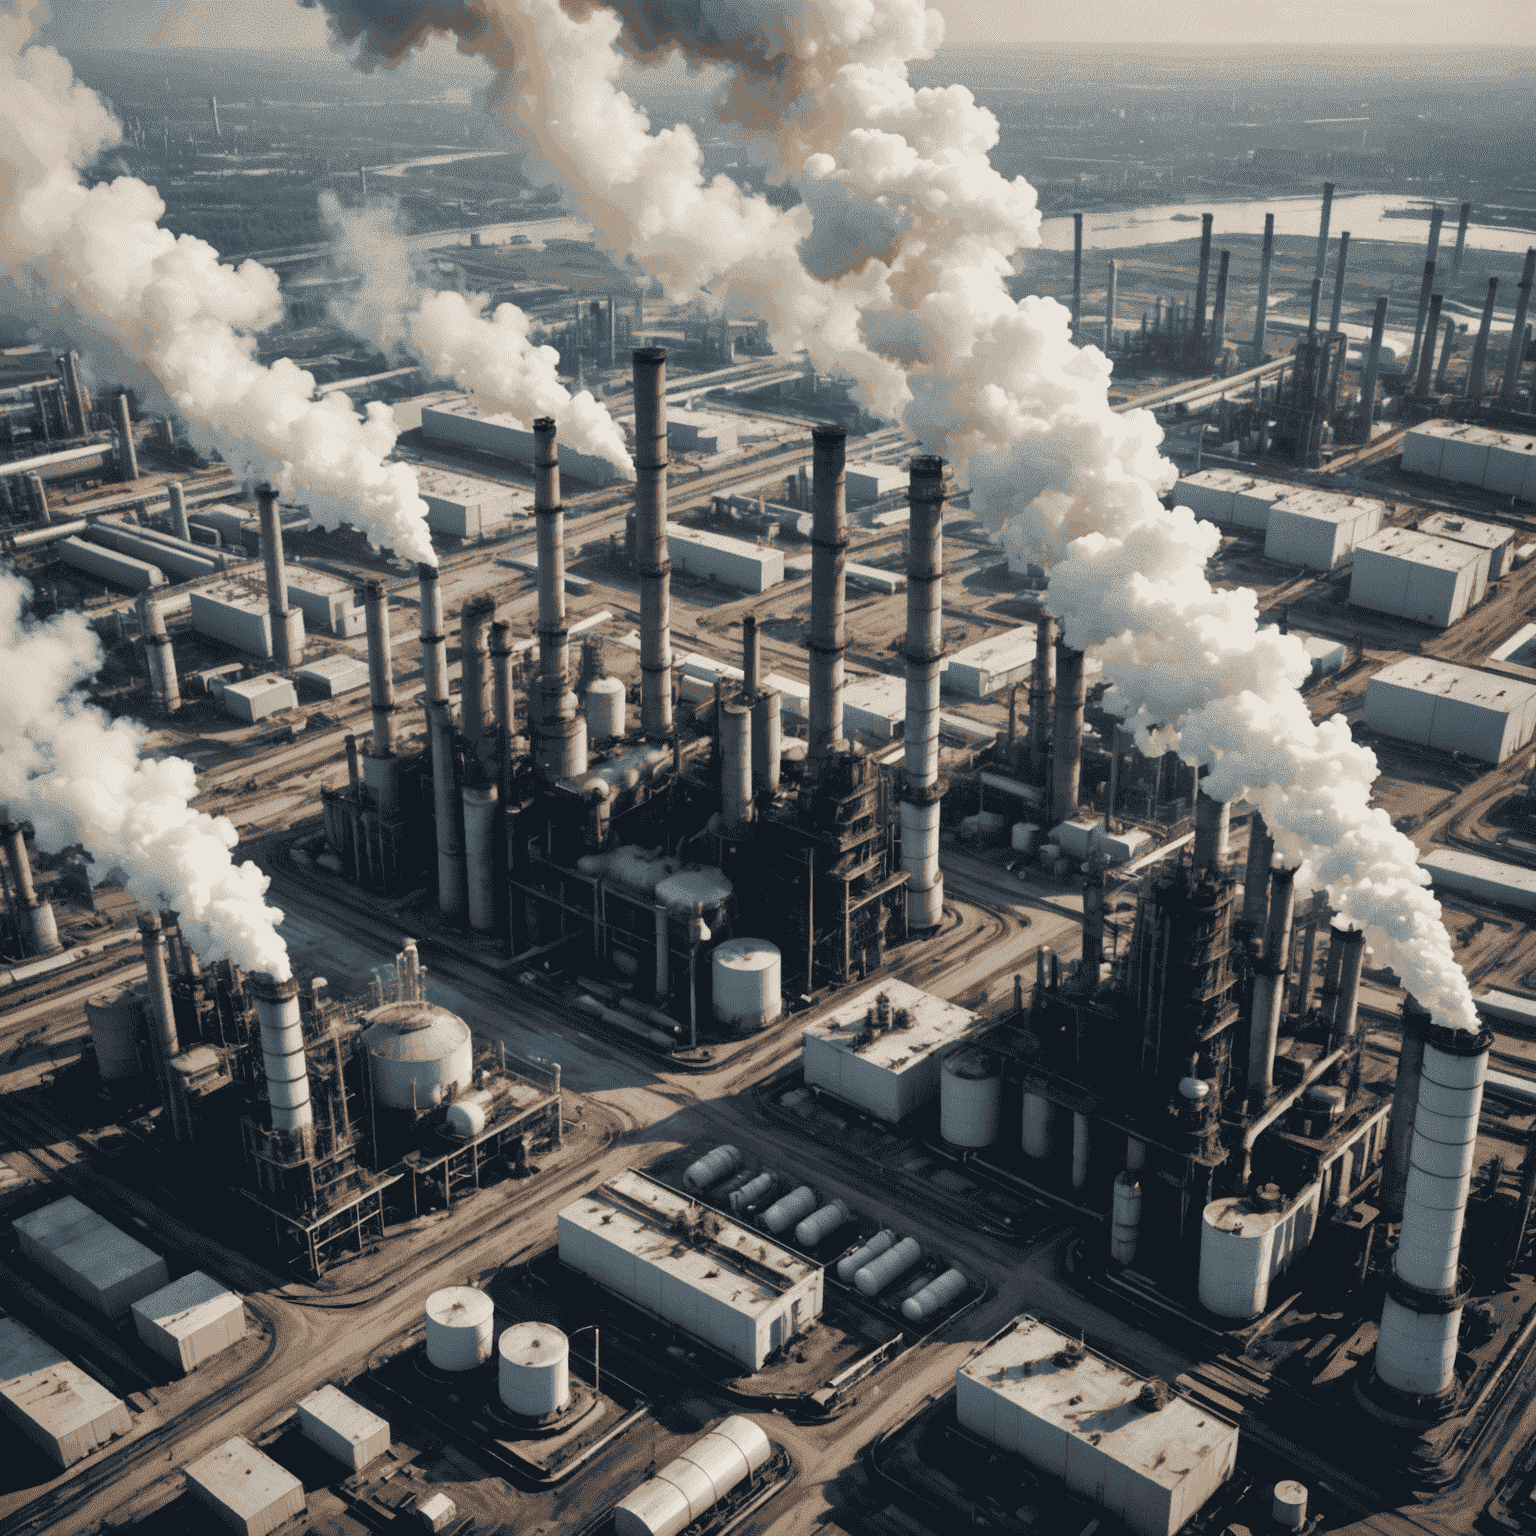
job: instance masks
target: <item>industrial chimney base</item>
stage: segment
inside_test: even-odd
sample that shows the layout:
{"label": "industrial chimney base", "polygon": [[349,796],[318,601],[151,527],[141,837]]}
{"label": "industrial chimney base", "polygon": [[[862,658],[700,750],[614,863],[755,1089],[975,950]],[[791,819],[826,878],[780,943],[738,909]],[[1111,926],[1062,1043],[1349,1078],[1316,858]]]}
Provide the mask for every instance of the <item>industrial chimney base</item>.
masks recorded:
{"label": "industrial chimney base", "polygon": [[1416,1395],[1402,1392],[1381,1380],[1376,1370],[1373,1356],[1367,1369],[1355,1374],[1354,1395],[1358,1405],[1379,1422],[1410,1432],[1421,1432],[1454,1417],[1461,1403],[1462,1389],[1459,1380],[1439,1394]]}

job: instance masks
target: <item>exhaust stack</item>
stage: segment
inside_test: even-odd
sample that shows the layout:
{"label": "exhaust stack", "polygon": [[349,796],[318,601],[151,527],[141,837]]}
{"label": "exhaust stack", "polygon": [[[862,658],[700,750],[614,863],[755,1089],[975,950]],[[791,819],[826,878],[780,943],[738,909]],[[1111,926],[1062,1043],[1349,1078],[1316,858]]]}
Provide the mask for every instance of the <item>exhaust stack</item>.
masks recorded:
{"label": "exhaust stack", "polygon": [[1467,377],[1466,394],[1469,398],[1479,398],[1486,392],[1486,366],[1492,318],[1495,306],[1498,283],[1497,277],[1490,277],[1484,307]]}
{"label": "exhaust stack", "polygon": [[259,1024],[272,1130],[300,1136],[307,1141],[312,1137],[313,1122],[296,979],[278,981],[269,973],[254,973],[251,978]]}
{"label": "exhaust stack", "polygon": [[486,698],[489,665],[488,650],[488,629],[495,616],[495,602],[489,596],[469,598],[462,606],[460,642],[461,662],[461,730],[465,743],[472,749],[478,749],[485,731],[487,713]]}
{"label": "exhaust stack", "polygon": [[85,436],[88,429],[88,417],[87,398],[79,377],[79,355],[73,351],[68,351],[61,356],[59,360],[66,388],[68,408],[72,433],[79,438]]}
{"label": "exhaust stack", "polygon": [[1417,376],[1421,347],[1424,338],[1425,327],[1435,275],[1435,261],[1431,259],[1425,262],[1416,319],[1414,340],[1406,375],[1411,380]]}
{"label": "exhaust stack", "polygon": [[1029,749],[1031,774],[1036,783],[1044,785],[1047,780],[1050,747],[1049,738],[1054,706],[1055,672],[1055,622],[1049,615],[1042,613],[1037,617],[1034,655],[1031,666],[1030,697],[1030,732]]}
{"label": "exhaust stack", "polygon": [[1409,1158],[1419,1100],[1425,1043],[1433,1026],[1431,1014],[1410,995],[1405,1000],[1401,1013],[1401,1040],[1398,1065],[1384,1151],[1380,1188],[1380,1202],[1383,1213],[1390,1222],[1402,1219],[1409,1169]]}
{"label": "exhaust stack", "polygon": [[1346,230],[1341,234],[1336,265],[1334,289],[1330,322],[1330,334],[1338,334],[1340,330],[1344,289],[1350,236],[1350,232]]}
{"label": "exhaust stack", "polygon": [[1262,1103],[1273,1085],[1273,1071],[1289,963],[1294,910],[1294,870],[1281,868],[1271,871],[1269,910],[1263,956],[1258,965],[1252,995],[1247,1082],[1250,1094]]}
{"label": "exhaust stack", "polygon": [[846,430],[838,425],[823,425],[813,428],[812,549],[812,607],[809,643],[809,755],[817,760],[846,749],[843,727],[845,569],[849,542],[845,498]]}
{"label": "exhaust stack", "polygon": [[447,665],[445,624],[438,567],[422,563],[418,565],[420,636],[425,687],[424,699],[432,763],[434,814],[436,838],[439,911],[445,920],[456,925],[466,917],[467,882],[458,759],[452,716]]}
{"label": "exhaust stack", "polygon": [[1314,277],[1320,281],[1325,273],[1331,213],[1331,209],[1335,188],[1332,182],[1324,182],[1320,223]]}
{"label": "exhaust stack", "polygon": [[5,825],[8,855],[19,904],[27,910],[30,928],[31,953],[38,955],[50,955],[62,949],[58,936],[55,916],[50,901],[38,899],[35,890],[23,826],[12,820]]}
{"label": "exhaust stack", "polygon": [[381,815],[394,815],[398,808],[398,765],[395,755],[394,714],[396,710],[389,625],[388,595],[381,581],[371,580],[365,584],[365,611],[368,647],[372,725],[371,751],[365,757],[364,780],[373,789]]}
{"label": "exhaust stack", "polygon": [[184,487],[180,482],[171,482],[167,487],[169,510],[175,536],[184,542],[191,543],[192,539],[185,500]]}
{"label": "exhaust stack", "polygon": [[719,724],[721,775],[721,834],[727,841],[744,837],[753,818],[752,773],[752,717],[750,707],[737,698],[723,704]]}
{"label": "exhaust stack", "polygon": [[1071,312],[1071,335],[1075,344],[1080,338],[1082,298],[1083,212],[1073,213],[1074,227],[1074,249],[1073,282]]}
{"label": "exhaust stack", "polygon": [[1266,213],[1260,272],[1255,329],[1253,343],[1253,364],[1264,363],[1268,304],[1274,249],[1274,214]]}
{"label": "exhaust stack", "polygon": [[1213,360],[1220,358],[1225,346],[1227,294],[1230,260],[1230,251],[1224,248],[1220,253],[1214,307],[1211,330],[1210,355]]}
{"label": "exhaust stack", "polygon": [[302,612],[290,607],[286,589],[286,574],[281,524],[278,509],[278,490],[265,482],[256,491],[263,549],[273,660],[277,667],[287,669],[302,663],[304,646]]}
{"label": "exhaust stack", "polygon": [[906,648],[906,712],[902,832],[902,866],[907,872],[907,922],[909,931],[924,932],[936,928],[942,919],[943,879],[939,869],[939,803],[945,787],[938,773],[940,668],[942,655],[941,601],[943,572],[942,521],[944,502],[943,459],[921,455],[911,460],[909,484],[909,538]]}
{"label": "exhaust stack", "polygon": [[1205,335],[1212,245],[1213,213],[1207,212],[1202,214],[1202,232],[1193,324],[1193,336],[1198,340]]}
{"label": "exhaust stack", "polygon": [[1269,900],[1269,877],[1274,851],[1272,838],[1268,832],[1261,813],[1254,811],[1250,819],[1249,843],[1245,871],[1242,920],[1254,935],[1258,935],[1266,925]]}
{"label": "exhaust stack", "polygon": [[535,421],[535,503],[539,592],[538,625],[540,665],[536,760],[543,781],[550,786],[587,770],[586,726],[570,684],[569,647],[565,597],[564,538],[555,421],[543,416]]}
{"label": "exhaust stack", "polygon": [[1079,799],[1086,699],[1086,655],[1058,638],[1056,646],[1055,714],[1052,753],[1051,818],[1058,824],[1069,820],[1076,814]]}
{"label": "exhaust stack", "polygon": [[641,590],[642,728],[647,741],[662,741],[673,732],[672,693],[672,653],[670,631],[670,563],[667,538],[667,486],[668,454],[665,394],[666,352],[662,347],[635,348],[632,359],[635,408],[636,528],[637,565]]}
{"label": "exhaust stack", "polygon": [[1435,344],[1440,330],[1440,315],[1443,297],[1439,292],[1431,294],[1424,338],[1419,354],[1419,364],[1414,392],[1421,397],[1427,396],[1430,392],[1435,354]]}
{"label": "exhaust stack", "polygon": [[1226,865],[1229,851],[1230,802],[1218,802],[1209,797],[1202,788],[1197,791],[1193,863],[1196,871],[1219,875]]}
{"label": "exhaust stack", "polygon": [[[1352,927],[1334,931],[1331,946],[1340,950],[1336,987],[1329,1024],[1331,1047],[1336,1048],[1355,1035],[1358,1025],[1358,996],[1365,949],[1363,930]],[[1333,969],[1331,954],[1329,970]]]}
{"label": "exhaust stack", "polygon": [[1464,201],[1460,206],[1460,213],[1457,236],[1453,254],[1450,283],[1454,286],[1459,281],[1472,204]]}
{"label": "exhaust stack", "polygon": [[115,396],[113,402],[113,419],[116,438],[120,479],[125,482],[136,482],[140,475],[132,429],[128,398],[126,392],[120,390]]}
{"label": "exhaust stack", "polygon": [[1380,358],[1388,306],[1388,297],[1380,296],[1377,300],[1366,366],[1361,388],[1360,411],[1362,424],[1361,443],[1369,443],[1374,419],[1376,391],[1380,368]]}
{"label": "exhaust stack", "polygon": [[446,650],[446,640],[439,571],[435,565],[418,564],[420,638],[424,684],[424,703],[429,713],[434,704],[448,702],[450,691]]}
{"label": "exhaust stack", "polygon": [[1519,286],[1515,317],[1500,390],[1500,397],[1506,401],[1514,399],[1523,362],[1526,343],[1526,326],[1533,284],[1536,279],[1536,246],[1527,250]]}
{"label": "exhaust stack", "polygon": [[147,977],[148,1019],[156,1063],[155,1074],[161,1088],[162,1101],[174,1135],[180,1141],[185,1135],[184,1108],[175,1089],[175,1079],[170,1064],[180,1051],[167,965],[167,946],[160,919],[152,913],[140,914],[138,922]]}
{"label": "exhaust stack", "polygon": [[162,608],[147,591],[136,600],[141,631],[150,668],[152,685],[165,712],[172,715],[179,710],[181,701],[173,644],[169,636]]}

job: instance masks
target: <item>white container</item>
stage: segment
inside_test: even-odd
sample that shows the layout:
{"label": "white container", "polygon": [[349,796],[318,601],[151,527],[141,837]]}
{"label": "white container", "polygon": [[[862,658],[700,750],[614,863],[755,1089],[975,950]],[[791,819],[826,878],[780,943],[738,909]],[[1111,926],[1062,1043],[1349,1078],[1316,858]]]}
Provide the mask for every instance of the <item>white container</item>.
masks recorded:
{"label": "white container", "polygon": [[723,1145],[713,1149],[688,1167],[683,1176],[684,1187],[695,1193],[701,1193],[737,1171],[741,1165],[742,1157],[739,1149],[731,1145]]}
{"label": "white container", "polygon": [[782,1016],[781,954],[776,946],[765,940],[741,937],[716,945],[711,958],[715,1020],[727,1027],[744,1032],[760,1029]]}
{"label": "white container", "polygon": [[469,1026],[447,1010],[429,1002],[400,1002],[382,1005],[365,1016],[369,1024],[364,1036],[375,1100],[381,1107],[425,1111],[451,1096],[453,1089],[469,1089],[473,1073],[472,1044]]}
{"label": "white container", "polygon": [[390,1428],[388,1422],[357,1403],[333,1385],[327,1384],[301,1400],[297,1408],[301,1434],[354,1472],[361,1471],[390,1447]]}
{"label": "white container", "polygon": [[882,1229],[853,1253],[840,1260],[837,1265],[838,1278],[846,1283],[852,1282],[858,1271],[876,1258],[890,1250],[896,1243],[895,1233],[888,1229]]}
{"label": "white container", "polygon": [[967,1277],[957,1268],[951,1268],[906,1299],[902,1306],[903,1317],[910,1322],[921,1322],[933,1316],[963,1294],[968,1287]]}
{"label": "white container", "polygon": [[849,1219],[850,1213],[845,1201],[838,1199],[822,1207],[800,1222],[795,1229],[795,1241],[803,1249],[813,1248],[828,1237]]}
{"label": "white container", "polygon": [[[132,1433],[132,1417],[126,1405],[106,1388],[14,1318],[0,1316],[0,1414],[64,1470],[118,1436]],[[19,1468],[24,1453],[17,1453],[16,1462]]]}
{"label": "white container", "polygon": [[1272,1496],[1272,1518],[1276,1524],[1287,1529],[1298,1530],[1307,1522],[1308,1490],[1306,1486],[1292,1480],[1283,1480],[1274,1485]]}
{"label": "white container", "polygon": [[565,1334],[554,1326],[539,1322],[524,1322],[505,1329],[499,1339],[498,1389],[501,1402],[510,1412],[531,1419],[541,1419],[562,1411],[570,1401],[568,1366],[569,1347]]}
{"label": "white container", "polygon": [[982,1148],[992,1145],[998,1137],[1001,1114],[1002,1080],[994,1057],[974,1049],[955,1052],[945,1059],[941,1076],[940,1111],[940,1135],[950,1145],[968,1148]]}
{"label": "white container", "polygon": [[140,1011],[132,987],[123,985],[87,998],[85,1008],[99,1073],[103,1081],[110,1083],[135,1077],[139,1073],[138,1039],[141,1028]]}
{"label": "white container", "polygon": [[738,1213],[749,1206],[760,1202],[772,1192],[775,1182],[773,1174],[769,1172],[762,1172],[729,1196],[729,1204],[732,1211]]}
{"label": "white container", "polygon": [[915,1238],[907,1237],[883,1254],[861,1267],[854,1276],[854,1285],[864,1296],[873,1297],[919,1262],[922,1257],[922,1248]]}
{"label": "white container", "polygon": [[1038,824],[1020,821],[1013,824],[1011,830],[1011,846],[1014,851],[1027,855],[1033,854],[1038,844],[1041,829]]}
{"label": "white container", "polygon": [[447,1134],[462,1140],[470,1140],[483,1134],[488,1122],[488,1110],[494,1095],[488,1090],[481,1089],[462,1094],[451,1104],[445,1115],[445,1129]]}
{"label": "white container", "polygon": [[471,1370],[486,1362],[491,1356],[494,1325],[494,1307],[489,1295],[471,1287],[449,1287],[430,1294],[426,1306],[426,1350],[428,1361],[439,1370],[454,1372]]}
{"label": "white container", "polygon": [[605,741],[624,734],[626,723],[626,696],[624,683],[617,678],[602,677],[593,680],[588,687],[585,700],[585,714],[590,744]]}
{"label": "white container", "polygon": [[770,1461],[773,1448],[761,1428],[744,1416],[731,1416],[617,1505],[613,1517],[614,1536],[676,1536],[745,1480],[759,1472]]}
{"label": "white container", "polygon": [[1136,1176],[1126,1169],[1115,1176],[1114,1187],[1111,1238],[1111,1256],[1116,1262],[1126,1265],[1134,1264],[1138,1244],[1141,1209],[1141,1188]]}
{"label": "white container", "polygon": [[702,916],[708,921],[720,912],[733,893],[734,888],[730,880],[716,868],[685,870],[662,879],[655,887],[655,898],[670,911]]}
{"label": "white container", "polygon": [[1244,1197],[1229,1197],[1208,1203],[1203,1214],[1198,1289],[1201,1304],[1217,1316],[1245,1322],[1261,1315],[1268,1308],[1271,1282],[1305,1251],[1315,1230],[1321,1186],[1309,1185],[1289,1207],[1261,1211]]}
{"label": "white container", "polygon": [[816,1194],[810,1186],[801,1185],[774,1203],[762,1216],[762,1225],[771,1234],[777,1236],[815,1211],[817,1204]]}
{"label": "white container", "polygon": [[202,1271],[194,1271],[134,1303],[130,1309],[139,1339],[160,1356],[184,1371],[190,1371],[214,1355],[240,1341],[246,1333],[243,1300]]}

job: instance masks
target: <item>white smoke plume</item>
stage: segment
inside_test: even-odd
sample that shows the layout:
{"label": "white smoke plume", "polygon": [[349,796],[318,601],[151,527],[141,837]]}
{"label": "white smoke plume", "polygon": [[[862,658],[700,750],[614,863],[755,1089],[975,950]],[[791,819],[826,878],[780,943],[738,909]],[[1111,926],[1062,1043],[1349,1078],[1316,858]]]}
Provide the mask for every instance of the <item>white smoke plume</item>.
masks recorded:
{"label": "white smoke plume", "polygon": [[361,419],[338,393],[315,400],[313,377],[286,358],[266,368],[255,359],[255,335],[282,317],[277,277],[252,260],[231,268],[208,243],[158,227],[165,206],[154,188],[131,176],[86,186],[79,172],[119,139],[119,126],[101,99],[74,79],[69,64],[51,48],[28,45],[43,7],[24,3],[18,15],[0,13],[0,294],[14,311],[48,334],[66,334],[105,375],[126,379],[185,418],[198,446],[218,451],[239,475],[267,480],[308,502],[313,518],[324,527],[348,523],[412,561],[436,563],[410,466],[385,462],[397,435],[388,407],[370,402]]}
{"label": "white smoke plume", "polygon": [[487,409],[512,415],[525,428],[542,415],[554,418],[562,446],[603,458],[632,481],[635,471],[620,427],[587,389],[572,394],[558,378],[559,352],[530,340],[528,316],[513,304],[503,303],[487,314],[487,297],[450,291],[424,292],[418,283],[391,204],[374,202],[361,209],[347,209],[330,193],[321,199],[322,212],[337,235],[341,262],[364,276],[360,290],[336,310],[347,328],[397,354],[410,352],[440,376],[453,379]]}
{"label": "white smoke plume", "polygon": [[32,822],[40,848],[55,853],[78,844],[91,853],[99,869],[121,866],[132,892],[148,910],[175,909],[188,942],[205,962],[228,957],[249,971],[268,971],[282,980],[291,973],[286,948],[276,931],[283,914],[262,900],[269,879],[250,861],[235,866],[230,855],[239,838],[231,821],[190,808],[197,784],[193,767],[178,757],[144,758],[144,729],[132,721],[110,718],[79,691],[103,663],[99,645],[82,614],[66,613],[41,623],[29,614],[31,585],[11,571],[0,571],[0,651],[7,660],[0,688],[0,805],[11,818]]}
{"label": "white smoke plume", "polygon": [[[1303,893],[1319,885],[1441,1022],[1475,1028],[1475,1011],[1412,846],[1368,800],[1377,766],[1337,719],[1315,726],[1296,686],[1306,672],[1299,644],[1259,627],[1253,594],[1213,591],[1204,572],[1217,535],[1182,509],[1167,514],[1156,499],[1177,480],[1149,413],[1114,414],[1106,401],[1110,364],[1096,348],[1073,345],[1064,308],[1049,299],[1013,299],[1007,284],[1023,251],[1039,243],[1034,191],[1021,179],[1006,181],[988,163],[998,124],[963,87],[914,89],[905,61],[930,55],[942,39],[942,21],[918,0],[611,0],[325,1],[339,43],[360,46],[360,64],[393,63],[438,31],[497,69],[490,102],[610,250],[633,256],[678,298],[705,287],[729,309],[763,316],[780,351],[804,346],[819,363],[851,372],[872,411],[901,418],[927,450],[946,453],[971,480],[974,508],[995,528],[1022,514],[1005,538],[1051,570],[1050,601],[1069,643],[1098,651],[1114,684],[1110,706],[1126,713],[1146,749],[1172,748],[1211,771],[1209,793],[1257,798]],[[720,177],[706,181],[697,142],[686,126],[656,131],[618,85],[624,56],[657,61],[673,54],[727,71],[721,115],[798,187],[803,204],[783,214]]]}

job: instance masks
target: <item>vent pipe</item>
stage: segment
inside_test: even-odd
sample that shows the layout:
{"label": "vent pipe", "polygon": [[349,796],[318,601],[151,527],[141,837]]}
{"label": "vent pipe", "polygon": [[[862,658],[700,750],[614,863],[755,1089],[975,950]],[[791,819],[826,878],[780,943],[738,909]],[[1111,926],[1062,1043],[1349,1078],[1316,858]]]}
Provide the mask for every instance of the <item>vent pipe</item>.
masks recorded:
{"label": "vent pipe", "polygon": [[750,707],[738,698],[724,703],[720,713],[719,730],[721,773],[721,833],[728,841],[744,837],[753,818],[752,775],[752,719]]}
{"label": "vent pipe", "polygon": [[293,668],[303,660],[302,614],[290,607],[287,590],[283,539],[278,507],[278,490],[267,482],[256,488],[264,563],[274,665],[281,669]]}
{"label": "vent pipe", "polygon": [[1484,307],[1467,377],[1466,394],[1469,398],[1479,398],[1486,392],[1486,368],[1492,318],[1495,306],[1498,283],[1497,277],[1489,277]]}
{"label": "vent pipe", "polygon": [[376,579],[366,582],[364,588],[372,718],[371,748],[364,761],[364,779],[374,792],[379,813],[389,816],[398,811],[398,763],[395,757],[394,724],[395,703],[389,621],[388,595],[382,583]]}
{"label": "vent pipe", "polygon": [[1197,340],[1205,334],[1212,244],[1213,214],[1205,211],[1202,215],[1202,231],[1193,322],[1193,335]]}
{"label": "vent pipe", "polygon": [[1224,349],[1225,341],[1227,298],[1230,260],[1230,250],[1224,249],[1220,251],[1214,309],[1211,329],[1210,356],[1214,359],[1219,359]]}
{"label": "vent pipe", "polygon": [[1536,279],[1536,247],[1527,249],[1518,291],[1517,303],[1509,348],[1506,358],[1500,393],[1502,399],[1511,400],[1515,397],[1520,373],[1523,365],[1526,340],[1526,324],[1533,284]]}
{"label": "vent pipe", "polygon": [[251,980],[258,1019],[272,1130],[309,1138],[312,1134],[312,1116],[299,1001],[299,984],[295,978],[279,981],[269,973],[253,973]]}
{"label": "vent pipe", "polygon": [[38,955],[54,954],[62,948],[58,936],[55,916],[50,901],[39,899],[35,890],[23,825],[11,820],[5,826],[9,859],[20,905],[26,909],[30,926],[31,953]]}
{"label": "vent pipe", "polygon": [[175,536],[184,542],[191,543],[192,539],[185,499],[184,486],[179,482],[170,482],[167,487],[169,510]]}
{"label": "vent pipe", "polygon": [[1330,334],[1340,334],[1340,329],[1350,234],[1347,230],[1341,233],[1336,266],[1330,325]]}
{"label": "vent pipe", "polygon": [[113,420],[117,440],[118,462],[121,480],[125,482],[137,481],[140,474],[133,435],[128,397],[126,391],[119,390],[113,400]]}
{"label": "vent pipe", "polygon": [[939,803],[945,788],[938,772],[939,694],[942,651],[942,521],[944,505],[944,460],[931,455],[913,458],[909,472],[909,534],[907,624],[905,644],[906,712],[902,806],[902,867],[907,873],[907,924],[909,932],[927,932],[937,927],[942,919],[943,879],[939,869]]}
{"label": "vent pipe", "polygon": [[1274,249],[1274,213],[1266,213],[1253,344],[1253,361],[1255,365],[1262,364],[1265,359],[1265,348],[1268,304]]}
{"label": "vent pipe", "polygon": [[1285,981],[1288,970],[1294,910],[1294,870],[1282,868],[1271,871],[1269,909],[1263,955],[1257,966],[1252,995],[1247,1083],[1250,1095],[1262,1104],[1273,1084],[1273,1067],[1283,1006]]}
{"label": "vent pipe", "polygon": [[1433,1025],[1432,1016],[1411,995],[1406,997],[1401,1012],[1401,1038],[1398,1067],[1386,1137],[1380,1187],[1380,1204],[1387,1221],[1399,1221],[1403,1215],[1414,1126],[1418,1111],[1425,1045]]}
{"label": "vent pipe", "polygon": [[1055,676],[1055,621],[1050,615],[1042,613],[1037,617],[1034,654],[1031,666],[1030,697],[1030,769],[1035,782],[1044,785],[1047,779],[1050,748],[1050,730],[1054,706]]}
{"label": "vent pipe", "polygon": [[1314,278],[1320,281],[1325,273],[1332,203],[1335,189],[1334,183],[1325,182],[1323,186],[1320,226],[1316,254]]}
{"label": "vent pipe", "polygon": [[662,347],[641,347],[632,352],[633,388],[635,407],[635,535],[641,602],[642,728],[647,741],[660,741],[672,734],[672,653],[670,631],[670,563],[667,535],[667,493],[668,449],[665,393],[666,353]]}
{"label": "vent pipe", "polygon": [[1405,377],[1411,380],[1416,377],[1435,274],[1435,261],[1431,259],[1425,261],[1415,325],[1414,340]]}
{"label": "vent pipe", "polygon": [[1375,411],[1375,398],[1380,369],[1380,360],[1389,300],[1385,295],[1377,298],[1365,372],[1361,388],[1360,411],[1362,424],[1361,442],[1369,444]]}
{"label": "vent pipe", "polygon": [[809,755],[816,760],[846,749],[843,727],[845,569],[849,542],[845,497],[846,429],[833,424],[813,427],[812,540],[812,604],[809,649]]}
{"label": "vent pipe", "polygon": [[1057,639],[1056,646],[1055,706],[1052,757],[1051,817],[1057,824],[1070,820],[1078,809],[1086,700],[1086,670],[1084,653]]}
{"label": "vent pipe", "polygon": [[1273,857],[1273,842],[1261,813],[1255,810],[1250,817],[1249,843],[1245,871],[1242,920],[1254,935],[1260,934],[1266,923],[1269,895],[1269,875]]}
{"label": "vent pipe", "polygon": [[1108,273],[1105,306],[1105,314],[1103,348],[1107,356],[1113,351],[1117,293],[1117,261],[1112,257],[1108,264]]}
{"label": "vent pipe", "polygon": [[540,665],[538,719],[535,733],[537,766],[547,786],[586,772],[586,727],[570,683],[569,646],[565,596],[564,535],[555,423],[552,417],[535,419],[535,503],[539,592],[538,623]]}

